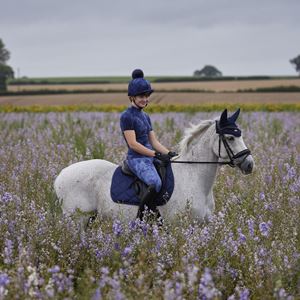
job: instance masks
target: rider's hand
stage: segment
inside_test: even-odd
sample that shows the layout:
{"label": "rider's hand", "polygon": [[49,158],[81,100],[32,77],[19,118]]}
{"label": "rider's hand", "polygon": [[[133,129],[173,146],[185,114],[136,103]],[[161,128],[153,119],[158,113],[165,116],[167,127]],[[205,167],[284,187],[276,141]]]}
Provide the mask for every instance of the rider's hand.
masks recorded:
{"label": "rider's hand", "polygon": [[171,151],[169,151],[167,155],[171,158],[177,156],[179,155],[175,152]]}
{"label": "rider's hand", "polygon": [[170,160],[170,156],[167,154],[163,154],[159,152],[155,152],[155,156],[153,156],[159,160],[163,161],[164,162],[169,162]]}

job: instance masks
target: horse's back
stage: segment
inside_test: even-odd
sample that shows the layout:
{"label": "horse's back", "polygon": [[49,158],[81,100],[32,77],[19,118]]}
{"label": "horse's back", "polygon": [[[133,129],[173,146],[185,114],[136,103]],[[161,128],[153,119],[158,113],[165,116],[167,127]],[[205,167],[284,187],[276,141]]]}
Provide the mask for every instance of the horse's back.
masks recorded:
{"label": "horse's back", "polygon": [[62,201],[63,209],[66,210],[72,210],[75,208],[79,208],[84,211],[88,211],[96,209],[98,195],[100,192],[105,193],[108,188],[112,175],[117,166],[109,161],[97,159],[82,161],[73,164],[63,169],[57,177],[54,183],[54,187],[58,198]]}
{"label": "horse's back", "polygon": [[102,175],[102,173],[106,173],[109,170],[113,169],[117,167],[116,165],[108,161],[99,159],[93,159],[91,160],[81,161],[68,166],[68,167],[64,168],[57,177],[54,184],[56,187],[62,179],[64,181],[69,181],[89,179],[93,179],[98,177]]}

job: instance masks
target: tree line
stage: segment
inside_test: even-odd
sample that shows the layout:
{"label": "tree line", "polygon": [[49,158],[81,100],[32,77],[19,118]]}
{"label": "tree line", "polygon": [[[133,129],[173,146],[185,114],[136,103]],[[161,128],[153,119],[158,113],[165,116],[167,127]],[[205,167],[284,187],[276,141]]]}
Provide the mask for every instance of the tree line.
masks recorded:
{"label": "tree line", "polygon": [[14,78],[14,72],[11,66],[7,65],[7,62],[10,58],[10,53],[6,48],[1,38],[0,39],[0,76],[2,73],[2,77],[3,75],[7,78]]}

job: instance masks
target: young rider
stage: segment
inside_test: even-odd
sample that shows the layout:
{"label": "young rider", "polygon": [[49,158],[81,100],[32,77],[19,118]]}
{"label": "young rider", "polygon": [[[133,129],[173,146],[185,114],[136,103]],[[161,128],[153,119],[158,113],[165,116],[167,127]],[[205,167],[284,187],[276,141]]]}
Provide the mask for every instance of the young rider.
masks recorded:
{"label": "young rider", "polygon": [[154,159],[157,159],[165,162],[169,162],[171,157],[175,156],[177,154],[170,151],[159,142],[153,130],[149,116],[142,110],[148,105],[150,96],[153,92],[149,81],[144,78],[143,70],[137,69],[132,72],[132,79],[129,83],[128,88],[128,95],[132,105],[121,114],[120,125],[122,132],[128,147],[128,151],[126,161],[131,171],[148,186],[146,193],[141,200],[138,212],[137,217],[141,219],[143,218],[143,213],[145,209],[145,205],[159,217],[160,215],[156,207],[155,199],[162,186],[161,180],[153,163]]}

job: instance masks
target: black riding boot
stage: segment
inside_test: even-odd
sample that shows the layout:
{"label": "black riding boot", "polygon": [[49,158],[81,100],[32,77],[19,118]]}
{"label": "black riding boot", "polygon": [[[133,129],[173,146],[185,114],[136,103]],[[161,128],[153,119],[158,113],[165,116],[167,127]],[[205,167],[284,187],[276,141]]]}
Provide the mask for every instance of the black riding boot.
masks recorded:
{"label": "black riding boot", "polygon": [[160,217],[159,209],[158,211],[156,204],[156,199],[157,193],[154,185],[150,185],[147,189],[147,191],[141,200],[141,203],[138,210],[137,217],[138,218],[141,220],[143,220],[145,208],[145,206],[147,206],[150,212],[154,213],[156,215],[156,219]]}

